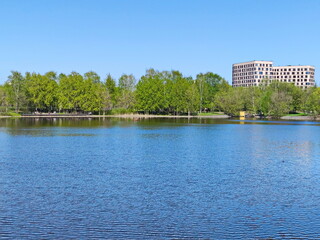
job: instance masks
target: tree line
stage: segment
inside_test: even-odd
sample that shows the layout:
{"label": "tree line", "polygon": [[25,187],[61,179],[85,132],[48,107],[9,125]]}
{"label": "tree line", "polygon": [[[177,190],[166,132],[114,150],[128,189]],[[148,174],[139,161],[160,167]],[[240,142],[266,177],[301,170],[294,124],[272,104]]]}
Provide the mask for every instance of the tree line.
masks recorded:
{"label": "tree line", "polygon": [[234,88],[230,88],[226,91],[222,91],[216,94],[215,101],[216,107],[224,111],[227,115],[236,116],[241,111],[245,111],[249,114],[263,116],[271,116],[277,118],[290,113],[303,113],[307,115],[317,116],[320,115],[320,88],[312,87],[304,90],[296,86],[292,83],[288,83],[276,81],[271,81],[265,80],[262,84],[257,87],[250,87],[246,88],[240,87]]}
{"label": "tree line", "polygon": [[80,113],[107,114],[128,113],[135,112],[149,114],[160,114],[183,115],[200,114],[204,111],[221,111],[231,116],[237,116],[243,110],[253,114],[278,117],[291,112],[302,112],[315,115],[320,115],[320,89],[315,87],[303,90],[289,83],[274,82],[263,84],[258,87],[242,88],[232,88],[224,78],[212,72],[198,74],[195,79],[184,75],[178,71],[158,71],[154,69],[148,69],[138,82],[133,75],[123,74],[117,81],[109,74],[104,80],[96,73],[91,71],[82,75],[73,71],[69,75],[50,72],[43,74],[26,72],[24,75],[16,71],[12,71],[6,82],[0,86],[0,111],[4,113],[13,111],[17,113],[52,112],[67,113]]}

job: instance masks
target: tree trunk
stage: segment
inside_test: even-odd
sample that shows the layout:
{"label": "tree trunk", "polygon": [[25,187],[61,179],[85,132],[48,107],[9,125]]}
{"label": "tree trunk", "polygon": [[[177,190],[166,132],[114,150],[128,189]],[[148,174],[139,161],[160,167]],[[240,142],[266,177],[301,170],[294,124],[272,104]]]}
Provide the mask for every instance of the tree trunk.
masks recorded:
{"label": "tree trunk", "polygon": [[18,101],[16,104],[15,111],[17,113],[18,113],[19,105]]}

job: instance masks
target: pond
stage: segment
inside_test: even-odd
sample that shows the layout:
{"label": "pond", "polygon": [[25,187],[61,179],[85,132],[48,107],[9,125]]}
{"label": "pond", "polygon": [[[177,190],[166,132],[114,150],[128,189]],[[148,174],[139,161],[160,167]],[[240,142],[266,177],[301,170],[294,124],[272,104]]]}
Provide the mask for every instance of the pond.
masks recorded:
{"label": "pond", "polygon": [[7,239],[153,239],[255,239],[272,238],[277,239],[306,238],[311,239],[320,238],[320,122],[189,119],[118,119],[114,118],[96,119],[32,119],[0,119],[0,238]]}

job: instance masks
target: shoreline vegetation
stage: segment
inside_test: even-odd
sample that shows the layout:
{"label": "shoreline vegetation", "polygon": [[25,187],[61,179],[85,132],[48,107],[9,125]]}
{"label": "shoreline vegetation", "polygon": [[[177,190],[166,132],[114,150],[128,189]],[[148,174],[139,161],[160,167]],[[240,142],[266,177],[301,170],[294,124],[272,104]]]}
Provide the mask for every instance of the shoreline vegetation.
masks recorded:
{"label": "shoreline vegetation", "polygon": [[[80,115],[72,114],[43,114],[33,115],[7,116],[0,116],[0,118],[79,118],[83,119],[96,118],[111,118],[134,119],[134,120],[141,119],[152,119],[156,118],[169,119],[191,119],[189,118],[198,119],[229,119],[233,118],[235,119],[239,119],[239,117],[232,117],[228,115],[224,114],[216,114],[210,115],[209,113],[206,115],[196,115],[192,116],[184,115],[161,115],[139,114],[129,114],[107,115],[92,115],[84,114]],[[298,116],[287,115],[289,116],[283,116],[277,119],[284,120],[307,121],[320,121],[320,117],[306,116],[296,115]],[[278,120],[269,117],[265,118],[257,117],[251,117],[247,118],[240,118],[240,120],[253,120],[251,119],[261,120],[265,119],[270,120]]]}
{"label": "shoreline vegetation", "polygon": [[216,115],[200,116],[194,115],[196,116],[180,115],[160,115],[140,114],[121,114],[119,115],[45,115],[25,116],[20,116],[23,118],[35,118],[40,117],[45,118],[49,117],[50,118],[56,118],[54,117],[61,118],[111,118],[130,118],[137,119],[141,118],[145,119],[150,118],[207,118],[222,119],[226,119],[231,117],[227,115]]}
{"label": "shoreline vegetation", "polygon": [[175,118],[236,118],[244,112],[246,116],[261,119],[285,119],[289,120],[312,119],[320,119],[320,87],[311,87],[307,89],[302,89],[292,83],[266,80],[261,80],[260,86],[250,87],[232,87],[224,78],[212,72],[200,73],[194,78],[184,75],[178,71],[159,71],[152,69],[148,69],[145,74],[138,80],[132,75],[123,74],[117,81],[109,74],[103,81],[97,73],[91,71],[82,75],[76,72],[68,74],[58,74],[52,71],[44,74],[26,72],[24,75],[16,71],[12,71],[6,82],[0,86],[0,116],[23,117],[92,117]]}

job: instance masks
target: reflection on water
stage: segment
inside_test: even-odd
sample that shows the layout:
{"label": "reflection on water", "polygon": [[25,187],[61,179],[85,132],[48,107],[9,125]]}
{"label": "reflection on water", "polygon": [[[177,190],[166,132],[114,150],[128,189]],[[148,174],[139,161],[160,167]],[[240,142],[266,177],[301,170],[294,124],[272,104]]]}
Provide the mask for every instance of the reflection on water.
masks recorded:
{"label": "reflection on water", "polygon": [[245,117],[239,117],[240,123],[240,124],[244,124],[245,122],[244,123]]}
{"label": "reflection on water", "polygon": [[142,119],[138,120],[108,118],[100,119],[0,119],[0,238],[17,239],[125,239],[293,239],[318,239],[320,226],[320,159],[319,122],[301,122],[198,119]]}

